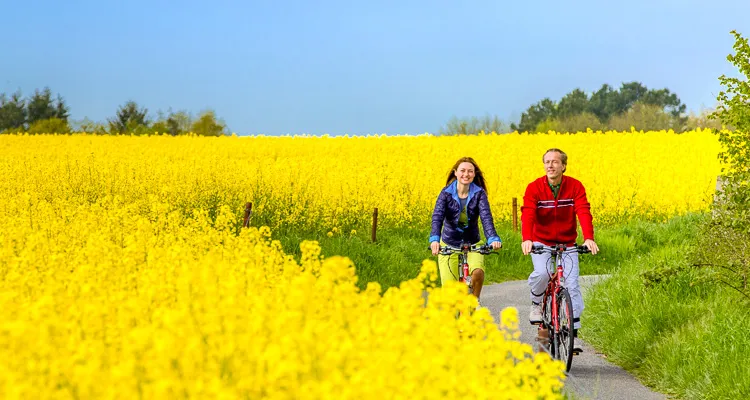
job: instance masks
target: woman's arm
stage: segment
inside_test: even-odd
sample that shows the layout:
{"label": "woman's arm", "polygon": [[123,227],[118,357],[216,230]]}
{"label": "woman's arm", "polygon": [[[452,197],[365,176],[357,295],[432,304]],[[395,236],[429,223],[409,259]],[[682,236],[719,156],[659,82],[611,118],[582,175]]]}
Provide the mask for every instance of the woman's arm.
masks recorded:
{"label": "woman's arm", "polygon": [[442,230],[442,227],[445,214],[445,202],[446,192],[442,191],[438,197],[436,201],[435,207],[432,216],[431,230],[430,235],[429,242],[439,242]]}
{"label": "woman's arm", "polygon": [[488,245],[490,245],[494,242],[501,242],[501,240],[495,229],[494,222],[486,192],[480,191],[478,194],[479,214],[484,230]]}

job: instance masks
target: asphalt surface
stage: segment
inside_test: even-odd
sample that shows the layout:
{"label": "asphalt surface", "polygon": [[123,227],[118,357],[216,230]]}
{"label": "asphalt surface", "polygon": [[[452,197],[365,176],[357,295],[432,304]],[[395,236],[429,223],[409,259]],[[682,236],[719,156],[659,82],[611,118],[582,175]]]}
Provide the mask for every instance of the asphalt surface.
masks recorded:
{"label": "asphalt surface", "polygon": [[[583,342],[583,353],[574,356],[571,369],[566,379],[565,389],[567,393],[573,393],[576,399],[666,399],[666,395],[654,392],[640,383],[636,378],[618,366],[608,361],[603,355],[599,354],[589,345]],[[483,286],[481,297],[481,305],[488,308],[497,321],[502,309],[510,306],[517,307],[519,314],[519,327],[521,331],[521,341],[532,345],[537,350],[537,326],[528,323],[528,315],[530,311],[529,289],[525,281],[512,281]],[[607,279],[601,276],[581,276],[579,280],[586,301],[586,289],[599,279]],[[584,310],[581,321],[582,325],[581,329],[585,329],[585,319],[586,311]]]}

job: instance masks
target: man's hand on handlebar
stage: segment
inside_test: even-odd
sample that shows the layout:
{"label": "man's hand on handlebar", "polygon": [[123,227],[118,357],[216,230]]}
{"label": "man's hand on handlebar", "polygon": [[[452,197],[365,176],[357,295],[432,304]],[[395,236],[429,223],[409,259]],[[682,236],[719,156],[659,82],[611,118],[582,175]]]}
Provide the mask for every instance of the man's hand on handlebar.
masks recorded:
{"label": "man's hand on handlebar", "polygon": [[587,247],[591,252],[592,255],[596,254],[599,250],[598,246],[597,245],[594,240],[588,239],[584,241],[583,246]]}
{"label": "man's hand on handlebar", "polygon": [[531,251],[532,250],[533,242],[530,240],[525,240],[527,241],[523,241],[521,245],[522,246],[522,250],[524,255],[528,255]]}
{"label": "man's hand on handlebar", "polygon": [[495,250],[500,249],[502,247],[502,243],[498,241],[496,241],[491,244],[492,249]]}

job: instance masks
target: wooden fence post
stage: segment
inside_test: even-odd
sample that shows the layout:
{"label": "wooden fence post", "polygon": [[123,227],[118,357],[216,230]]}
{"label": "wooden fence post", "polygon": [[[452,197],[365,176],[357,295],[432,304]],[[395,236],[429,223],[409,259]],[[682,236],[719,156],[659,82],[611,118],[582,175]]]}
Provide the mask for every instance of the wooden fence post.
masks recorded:
{"label": "wooden fence post", "polygon": [[372,242],[376,242],[377,221],[378,213],[378,207],[374,208],[373,216],[372,229]]}
{"label": "wooden fence post", "polygon": [[252,204],[251,202],[247,202],[245,206],[244,216],[243,227],[249,227],[250,218],[252,211]]}
{"label": "wooden fence post", "polygon": [[517,232],[517,198],[513,196],[512,201],[512,208],[513,228],[514,232]]}

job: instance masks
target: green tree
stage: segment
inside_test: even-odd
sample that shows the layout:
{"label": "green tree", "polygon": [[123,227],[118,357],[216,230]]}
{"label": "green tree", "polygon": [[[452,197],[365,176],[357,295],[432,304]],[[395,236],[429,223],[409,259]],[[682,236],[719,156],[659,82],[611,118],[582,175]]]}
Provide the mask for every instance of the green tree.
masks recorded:
{"label": "green tree", "polygon": [[630,110],[634,105],[642,100],[649,92],[648,88],[640,82],[632,81],[634,82],[623,83],[618,91],[612,93],[615,97],[614,102],[614,109],[612,115],[616,115],[624,113]]}
{"label": "green tree", "polygon": [[680,117],[686,110],[686,105],[682,104],[676,94],[670,92],[669,89],[664,88],[659,90],[650,90],[640,99],[644,104],[648,104],[660,106],[664,111],[669,113],[675,117]]}
{"label": "green tree", "polygon": [[202,136],[221,136],[226,134],[226,128],[225,124],[216,118],[214,111],[208,110],[202,113],[196,121],[192,124],[191,131],[196,134]]}
{"label": "green tree", "polygon": [[71,132],[76,132],[94,134],[107,134],[107,127],[105,124],[94,121],[86,117],[82,120],[76,121],[72,124],[71,128]]}
{"label": "green tree", "polygon": [[115,134],[124,134],[128,133],[143,134],[147,133],[150,122],[147,117],[147,108],[140,109],[135,101],[128,101],[118,109],[115,117],[108,120],[110,133]]}
{"label": "green tree", "polygon": [[454,117],[449,120],[446,125],[440,128],[439,133],[441,135],[474,135],[482,132],[489,133],[493,132],[498,133],[504,133],[508,132],[508,125],[496,116],[485,115],[484,117],[476,117],[462,118]]}
{"label": "green tree", "polygon": [[718,281],[742,294],[746,300],[750,300],[750,82],[750,47],[748,40],[733,30],[735,41],[733,48],[737,54],[727,56],[727,60],[737,68],[743,77],[734,79],[721,74],[719,80],[724,89],[718,94],[719,106],[710,118],[719,120],[726,126],[732,126],[732,130],[725,129],[714,131],[723,147],[719,157],[723,165],[719,182],[722,182],[715,199],[710,221],[703,225],[699,243],[695,248],[695,265],[705,268]]}
{"label": "green tree", "polygon": [[559,120],[553,118],[549,118],[539,123],[533,130],[526,132],[542,133],[546,133],[550,131],[558,131],[559,127]]}
{"label": "green tree", "polygon": [[150,128],[150,130],[154,132],[155,133],[162,134],[167,133],[174,136],[177,133],[173,133],[170,128],[166,121],[160,120],[158,120],[158,121],[152,124]]}
{"label": "green tree", "polygon": [[750,84],[747,79],[750,75],[750,47],[747,39],[741,36],[738,32],[732,30],[736,42],[733,47],[737,54],[727,56],[728,61],[735,65],[746,80],[721,75],[719,79],[721,85],[726,88],[718,94],[719,106],[711,118],[718,118],[724,124],[734,127],[734,130],[721,130],[716,132],[724,150],[718,155],[723,165],[722,172],[725,181],[723,189],[723,198],[726,209],[732,216],[731,221],[732,225],[750,231]]}
{"label": "green tree", "polygon": [[[604,84],[589,97],[585,92],[577,88],[567,94],[557,103],[547,98],[529,107],[527,111],[522,114],[519,125],[512,124],[511,129],[530,132],[537,131],[546,131],[549,127],[557,126],[576,127],[589,120],[588,116],[584,118],[571,119],[571,117],[587,113],[595,115],[606,130],[610,118],[626,113],[637,104],[653,105],[672,115],[675,127],[683,127],[687,125],[687,117],[682,116],[686,108],[675,94],[671,93],[668,89],[650,90],[639,81],[623,83],[618,91],[608,84]],[[589,124],[589,127],[601,124]],[[621,122],[623,118],[619,118],[617,122]],[[563,120],[570,120],[563,124]]]}
{"label": "green tree", "polygon": [[159,118],[153,125],[151,128],[152,131],[160,133],[167,133],[173,136],[180,135],[188,133],[191,129],[193,122],[192,116],[186,111],[172,112],[170,108],[168,116],[161,112],[159,112]]}
{"label": "green tree", "polygon": [[545,132],[552,131],[566,133],[573,133],[584,132],[588,129],[595,131],[602,131],[606,129],[605,125],[593,114],[588,112],[581,113],[562,118],[549,119],[539,124],[535,130],[538,132]]}
{"label": "green tree", "polygon": [[511,129],[515,131],[528,132],[535,132],[536,127],[542,122],[555,117],[556,109],[556,104],[550,98],[544,98],[543,100],[530,106],[527,111],[522,114],[521,119],[518,125],[514,124],[511,124]]}
{"label": "green tree", "polygon": [[[707,109],[703,108],[697,113],[691,110],[690,114],[686,116],[687,119],[685,125],[686,130],[704,129],[719,130],[723,128],[723,126],[720,120],[710,117],[715,111],[715,109]],[[735,129],[731,127],[726,127],[729,129]]]}
{"label": "green tree", "polygon": [[31,125],[38,121],[52,118],[56,118],[65,121],[68,119],[68,108],[61,96],[58,94],[55,102],[52,97],[52,91],[46,86],[41,92],[37,89],[28,101],[27,104],[27,121],[29,125]]}
{"label": "green tree", "polygon": [[183,134],[189,132],[192,126],[194,118],[188,111],[183,110],[170,114],[168,119],[168,123],[171,128],[176,130],[179,134]]}
{"label": "green tree", "polygon": [[589,97],[584,91],[579,88],[576,88],[561,99],[556,108],[556,117],[562,119],[578,115],[586,112],[589,106]]}
{"label": "green tree", "polygon": [[672,129],[676,131],[681,128],[681,120],[666,112],[661,106],[637,102],[624,112],[615,116],[611,117],[607,125],[608,129],[619,131],[629,131],[632,127],[638,130],[648,131],[651,130],[667,130]]}
{"label": "green tree", "polygon": [[63,134],[70,133],[71,129],[67,121],[56,117],[51,118],[42,120],[38,120],[31,124],[28,129],[28,133],[37,134]]}
{"label": "green tree", "polygon": [[9,100],[4,93],[0,95],[0,132],[7,131],[25,131],[26,113],[26,106],[20,91],[16,91]]}
{"label": "green tree", "polygon": [[593,93],[590,99],[588,111],[597,116],[601,122],[605,123],[609,120],[610,116],[616,113],[621,106],[618,92],[612,88],[609,84],[603,84],[599,90]]}

